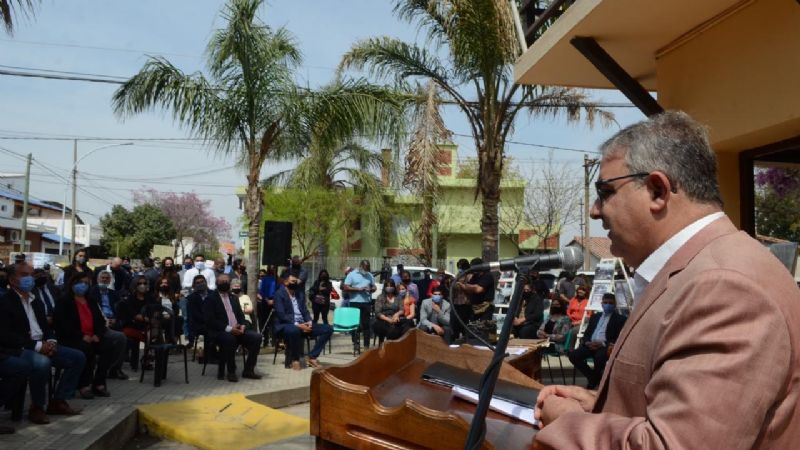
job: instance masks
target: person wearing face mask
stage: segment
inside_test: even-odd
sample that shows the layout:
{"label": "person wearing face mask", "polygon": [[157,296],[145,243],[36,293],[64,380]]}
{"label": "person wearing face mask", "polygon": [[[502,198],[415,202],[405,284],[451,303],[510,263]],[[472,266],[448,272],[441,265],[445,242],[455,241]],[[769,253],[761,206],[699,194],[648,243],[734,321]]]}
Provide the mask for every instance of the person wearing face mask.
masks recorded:
{"label": "person wearing face mask", "polygon": [[[581,341],[581,345],[576,349],[568,352],[568,357],[573,364],[588,380],[588,389],[595,389],[599,383],[608,360],[609,349],[615,343],[627,318],[616,311],[616,297],[614,293],[604,293],[602,301],[603,314],[594,314],[591,318]],[[594,368],[590,368],[586,362],[586,358],[592,358],[594,362]]]}
{"label": "person wearing face mask", "polygon": [[[372,306],[371,295],[376,289],[375,282],[373,276],[370,272],[370,264],[368,260],[362,260],[358,270],[353,271],[348,274],[343,283],[342,287],[344,291],[349,293],[349,306],[360,309],[360,322],[365,348],[369,348],[370,342],[370,318]],[[353,337],[355,340],[355,333]]]}
{"label": "person wearing face mask", "polygon": [[91,278],[88,272],[74,275],[67,284],[65,294],[57,301],[55,311],[55,330],[57,338],[62,344],[79,350],[84,354],[86,361],[79,382],[79,395],[85,399],[91,399],[97,396],[106,397],[110,396],[106,383],[107,375],[111,366],[118,361],[125,348],[125,341],[107,337],[106,320],[98,303],[90,300],[88,295],[91,282]]}
{"label": "person wearing face mask", "polygon": [[180,334],[183,327],[182,317],[180,317],[180,309],[178,303],[176,294],[173,290],[168,277],[162,275],[156,282],[156,289],[159,302],[162,308],[161,313],[163,328],[167,342],[172,343],[176,343],[176,335]]}
{"label": "person wearing face mask", "polygon": [[[30,372],[29,380],[31,404],[28,416],[29,421],[36,424],[45,424],[50,422],[48,415],[72,415],[79,414],[81,410],[72,408],[66,401],[73,397],[77,388],[86,359],[82,352],[59,343],[45,316],[43,303],[31,294],[35,284],[32,274],[32,267],[26,263],[11,265],[7,270],[11,287],[9,291],[0,301],[0,347],[13,355],[0,362],[5,369],[9,366],[27,367]],[[51,394],[52,400],[47,404],[47,387],[51,377],[51,366],[63,369],[62,375]]]}
{"label": "person wearing face mask", "polygon": [[374,332],[379,338],[381,344],[385,339],[394,340],[398,339],[409,330],[413,328],[413,321],[406,319],[402,297],[398,294],[396,283],[390,278],[385,281],[383,292],[376,301],[375,306],[376,317],[372,327]]}
{"label": "person wearing face mask", "polygon": [[193,267],[185,272],[183,280],[183,288],[191,288],[195,275],[203,275],[206,281],[206,286],[212,291],[216,289],[216,276],[214,272],[212,264],[207,264],[204,255],[200,254],[194,255],[194,267]]}
{"label": "person wearing face mask", "polygon": [[[582,321],[587,304],[588,306],[587,289],[584,287],[580,287],[575,290],[575,297],[569,300],[567,311],[567,314],[570,319],[573,326],[578,326]],[[585,313],[591,318],[591,311]]]}
{"label": "person wearing face mask", "polygon": [[48,322],[52,327],[53,323],[53,315],[56,301],[55,286],[50,283],[48,275],[42,268],[34,269],[33,275],[35,282],[35,287],[33,291],[34,295],[43,302]]}
{"label": "person wearing face mask", "polygon": [[285,280],[290,273],[294,273],[297,277],[301,288],[305,291],[308,274],[307,270],[302,267],[303,259],[298,256],[300,255],[294,255],[289,262],[289,266],[285,269],[284,269],[280,275],[280,278]]}
{"label": "person wearing face mask", "polygon": [[548,320],[542,324],[537,332],[537,337],[541,339],[550,339],[550,345],[555,347],[556,350],[563,353],[566,334],[570,331],[571,325],[569,318],[565,313],[565,309],[561,300],[556,298],[552,300],[549,312]]}
{"label": "person wearing face mask", "polygon": [[130,363],[132,370],[137,371],[139,367],[139,343],[145,341],[147,323],[154,313],[161,310],[161,306],[149,290],[149,282],[143,277],[136,275],[130,283],[128,296],[117,303],[116,314],[116,320],[129,341]]}
{"label": "person wearing face mask", "polygon": [[450,303],[443,298],[442,289],[438,287],[433,289],[431,298],[423,300],[420,310],[420,320],[418,328],[427,333],[438,335],[449,345],[452,339],[452,331],[450,325]]}
{"label": "person wearing face mask", "polygon": [[204,348],[207,348],[207,351],[204,356],[201,347],[201,362],[205,357],[209,357],[209,363],[215,363],[214,346],[209,344],[208,336],[203,311],[203,305],[210,292],[207,286],[205,277],[202,275],[196,275],[193,280],[192,285],[192,291],[186,298],[187,310],[186,321],[188,324],[188,331],[187,340],[190,347],[194,345],[196,339],[201,336],[205,336]]}
{"label": "person wearing face mask", "polygon": [[536,292],[530,284],[525,284],[523,288],[522,299],[523,304],[519,316],[513,319],[513,332],[516,337],[522,339],[535,339],[539,328],[543,320],[544,304],[543,298]]}
{"label": "person wearing face mask", "polygon": [[309,291],[309,297],[312,301],[313,321],[314,323],[318,323],[320,316],[322,317],[322,322],[327,325],[328,323],[328,315],[330,307],[330,300],[332,285],[330,281],[329,273],[324,269],[319,272],[317,279],[312,285]]}
{"label": "person wearing face mask", "polygon": [[304,292],[297,272],[291,272],[285,280],[285,284],[276,292],[274,302],[275,334],[277,338],[283,338],[287,348],[287,362],[294,371],[302,368],[300,361],[303,351],[305,336],[315,337],[315,345],[306,358],[307,365],[315,368],[321,366],[317,360],[333,332],[331,325],[313,323],[309,312],[306,306]]}
{"label": "person wearing face mask", "polygon": [[243,288],[242,280],[233,277],[232,272],[231,275],[231,293],[237,297],[241,308],[245,316],[248,328],[252,327],[253,322],[253,316],[255,309],[252,300]]}
{"label": "person wearing face mask", "polygon": [[[451,320],[452,338],[453,342],[462,338],[462,333],[466,338],[466,333],[458,319],[459,317],[465,324],[471,320],[472,314],[472,309],[469,297],[461,287],[459,282],[467,282],[471,275],[465,275],[466,270],[470,267],[469,260],[462,258],[457,261],[456,266],[458,270],[458,274],[453,282],[452,295],[451,304]],[[457,314],[458,318],[452,317]]]}
{"label": "person wearing face mask", "polygon": [[231,382],[237,382],[235,350],[240,344],[246,351],[246,357],[242,374],[242,378],[259,379],[263,377],[255,371],[262,337],[257,331],[247,330],[245,317],[237,297],[231,293],[231,281],[229,275],[223,273],[218,277],[217,291],[210,293],[203,303],[203,315],[207,332],[209,336],[218,346],[220,353],[218,379],[225,379],[225,371],[227,367],[227,380]]}
{"label": "person wearing face mask", "polygon": [[66,284],[75,275],[79,273],[89,272],[91,271],[87,264],[86,250],[81,249],[77,251],[74,256],[70,265],[64,268],[63,272],[62,283]]}
{"label": "person wearing face mask", "polygon": [[97,277],[97,283],[90,288],[88,295],[90,301],[99,305],[102,314],[105,319],[107,327],[105,338],[115,341],[121,350],[116,361],[112,361],[109,371],[109,377],[124,380],[130,378],[122,370],[122,366],[125,356],[125,349],[127,345],[127,337],[122,333],[120,324],[116,318],[116,307],[120,300],[120,296],[117,292],[110,288],[112,276],[110,272],[106,271],[101,271]]}

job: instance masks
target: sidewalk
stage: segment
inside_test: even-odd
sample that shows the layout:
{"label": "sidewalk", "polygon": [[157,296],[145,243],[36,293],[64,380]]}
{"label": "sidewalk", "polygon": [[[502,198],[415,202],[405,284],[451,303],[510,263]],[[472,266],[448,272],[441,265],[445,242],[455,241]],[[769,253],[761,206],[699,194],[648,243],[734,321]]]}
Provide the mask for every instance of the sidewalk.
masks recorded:
{"label": "sidewalk", "polygon": [[[132,372],[127,364],[123,368],[132,378],[126,381],[109,380],[109,389],[112,397],[89,400],[70,400],[71,405],[83,408],[82,415],[69,417],[51,416],[52,423],[47,425],[32,425],[25,419],[16,423],[10,421],[10,411],[0,411],[0,424],[13,426],[18,429],[13,435],[0,435],[0,447],[19,449],[79,449],[88,448],[132,413],[137,404],[155,403],[238,392],[250,395],[298,389],[302,393],[294,402],[308,402],[308,394],[308,389],[312,372],[310,367],[299,372],[283,368],[283,354],[279,352],[276,364],[272,364],[273,348],[265,348],[259,357],[257,371],[265,377],[261,380],[240,379],[238,383],[216,380],[216,366],[208,365],[205,376],[201,375],[202,365],[191,361],[191,351],[189,351],[189,384],[184,383],[183,355],[170,355],[167,379],[158,388],[154,387],[152,371],[146,371],[144,383],[139,383],[139,372]],[[344,364],[353,360],[351,338],[346,335],[333,335],[333,354],[320,355],[319,361],[325,366]],[[237,356],[237,366],[241,366],[241,356]],[[29,403],[26,399],[26,410]]]}

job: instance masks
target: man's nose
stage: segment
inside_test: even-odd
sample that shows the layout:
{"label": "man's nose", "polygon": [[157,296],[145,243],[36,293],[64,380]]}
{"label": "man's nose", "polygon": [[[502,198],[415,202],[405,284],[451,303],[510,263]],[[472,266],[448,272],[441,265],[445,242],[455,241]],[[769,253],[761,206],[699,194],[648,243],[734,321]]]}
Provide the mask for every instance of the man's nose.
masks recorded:
{"label": "man's nose", "polygon": [[600,203],[599,199],[595,199],[594,203],[593,203],[589,213],[591,219],[597,220],[601,218]]}

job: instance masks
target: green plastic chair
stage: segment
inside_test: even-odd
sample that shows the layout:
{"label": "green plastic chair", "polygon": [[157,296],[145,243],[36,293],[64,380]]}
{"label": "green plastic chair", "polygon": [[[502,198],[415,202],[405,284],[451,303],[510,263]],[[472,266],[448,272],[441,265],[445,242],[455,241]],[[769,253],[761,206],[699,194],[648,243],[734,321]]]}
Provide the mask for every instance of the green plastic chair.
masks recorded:
{"label": "green plastic chair", "polygon": [[353,355],[360,354],[360,311],[358,308],[350,307],[341,307],[334,310],[333,327],[334,333],[347,333],[356,332],[356,340],[353,345]]}

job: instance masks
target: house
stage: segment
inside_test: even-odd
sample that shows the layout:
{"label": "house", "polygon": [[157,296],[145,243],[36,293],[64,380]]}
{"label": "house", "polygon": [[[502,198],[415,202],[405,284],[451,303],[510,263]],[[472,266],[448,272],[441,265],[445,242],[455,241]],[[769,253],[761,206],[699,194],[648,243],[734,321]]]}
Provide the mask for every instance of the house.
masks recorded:
{"label": "house", "polygon": [[28,217],[24,244],[22,241],[22,222],[24,198],[22,194],[12,189],[6,188],[4,183],[0,190],[0,243],[3,247],[2,254],[13,251],[34,252],[45,252],[56,237],[56,228],[40,224],[34,219],[50,214],[54,208],[41,200],[29,197],[28,202]]}
{"label": "house", "polygon": [[727,215],[743,230],[755,236],[754,187],[754,167],[772,165],[800,167],[800,118],[797,101],[800,96],[800,2],[789,0],[683,0],[661,1],[617,0],[554,0],[546,3],[537,1],[524,2],[522,13],[528,47],[515,65],[515,80],[521,84],[566,86],[599,89],[618,89],[647,116],[666,110],[683,110],[709,128],[711,142],[718,159],[718,176]]}
{"label": "house", "polygon": [[[611,240],[607,237],[588,237],[588,243],[590,259],[590,269],[594,270],[601,259],[605,259],[614,258],[611,252]],[[565,247],[573,247],[581,251],[585,256],[583,236],[575,236]]]}

